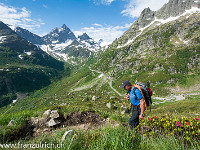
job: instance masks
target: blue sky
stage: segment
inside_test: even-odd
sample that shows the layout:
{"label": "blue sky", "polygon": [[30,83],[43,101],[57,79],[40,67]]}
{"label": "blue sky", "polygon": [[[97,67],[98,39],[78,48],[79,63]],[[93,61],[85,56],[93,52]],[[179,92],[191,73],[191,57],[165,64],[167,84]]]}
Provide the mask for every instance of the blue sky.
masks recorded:
{"label": "blue sky", "polygon": [[29,30],[34,33],[42,36],[50,32],[54,27],[60,27],[65,24],[74,32],[76,36],[81,34],[85,32],[91,37],[97,41],[104,38],[105,44],[111,43],[114,39],[120,37],[130,26],[137,18],[140,14],[140,13],[144,8],[149,7],[153,10],[157,10],[164,4],[168,2],[168,0],[0,0],[0,20],[5,23],[24,28]]}

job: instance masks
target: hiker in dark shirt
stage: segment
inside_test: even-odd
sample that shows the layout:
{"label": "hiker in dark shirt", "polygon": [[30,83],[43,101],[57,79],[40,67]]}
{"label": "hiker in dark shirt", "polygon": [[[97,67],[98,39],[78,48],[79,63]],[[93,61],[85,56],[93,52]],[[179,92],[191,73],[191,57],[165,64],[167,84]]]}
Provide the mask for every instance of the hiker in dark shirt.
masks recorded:
{"label": "hiker in dark shirt", "polygon": [[132,114],[131,118],[129,120],[129,124],[132,131],[134,126],[134,129],[138,124],[139,126],[139,118],[144,119],[145,103],[143,96],[143,95],[140,90],[130,83],[129,81],[125,80],[124,82],[123,80],[121,87],[119,88],[123,88],[128,91],[127,96],[126,94],[126,99],[129,100],[129,99],[131,100]]}

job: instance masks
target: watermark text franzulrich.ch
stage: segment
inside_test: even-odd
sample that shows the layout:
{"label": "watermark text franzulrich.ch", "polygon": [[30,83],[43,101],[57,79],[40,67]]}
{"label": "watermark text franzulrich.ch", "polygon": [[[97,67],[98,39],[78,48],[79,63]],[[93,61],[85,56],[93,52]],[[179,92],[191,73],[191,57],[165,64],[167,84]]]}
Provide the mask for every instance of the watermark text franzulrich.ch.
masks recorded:
{"label": "watermark text franzulrich.ch", "polygon": [[16,149],[20,148],[24,149],[26,148],[33,149],[31,148],[35,149],[48,148],[52,149],[50,148],[57,148],[55,149],[63,148],[64,146],[64,145],[61,141],[61,143],[54,144],[56,143],[48,143],[44,142],[46,143],[40,143],[42,142],[35,144],[29,144],[19,143],[21,142],[14,144],[0,144],[0,148],[7,149],[13,148],[13,149],[17,148]]}

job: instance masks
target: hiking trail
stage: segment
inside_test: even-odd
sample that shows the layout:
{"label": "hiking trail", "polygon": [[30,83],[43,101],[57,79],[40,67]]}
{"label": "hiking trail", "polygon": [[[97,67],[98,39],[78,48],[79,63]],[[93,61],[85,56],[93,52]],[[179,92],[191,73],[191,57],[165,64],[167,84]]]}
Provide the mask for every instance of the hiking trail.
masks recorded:
{"label": "hiking trail", "polygon": [[89,69],[93,72],[99,73],[100,75],[96,78],[92,80],[93,82],[87,85],[84,85],[80,87],[74,89],[71,91],[78,91],[89,88],[93,87],[94,85],[98,83],[99,80],[98,79],[102,77],[104,77],[105,81],[109,84],[110,88],[121,97],[123,97],[121,93],[119,93],[114,87],[113,89],[112,82],[112,78],[108,76],[107,76],[102,72],[96,70],[92,70],[89,66]]}

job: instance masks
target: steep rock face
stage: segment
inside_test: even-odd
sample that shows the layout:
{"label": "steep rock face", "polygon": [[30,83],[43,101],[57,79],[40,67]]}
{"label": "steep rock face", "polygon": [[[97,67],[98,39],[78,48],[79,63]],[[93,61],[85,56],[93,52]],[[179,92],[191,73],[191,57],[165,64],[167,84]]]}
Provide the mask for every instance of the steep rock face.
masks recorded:
{"label": "steep rock face", "polygon": [[139,28],[143,28],[151,22],[153,21],[155,13],[154,11],[150,10],[150,8],[148,8],[144,9],[141,13],[141,14],[137,20],[134,24],[133,27],[135,24],[135,28],[137,25]]}
{"label": "steep rock face", "polygon": [[147,8],[142,11],[140,16],[139,17],[131,26],[122,36],[112,43],[112,46],[116,47],[120,45],[126,45],[124,44],[129,43],[129,41],[135,38],[141,33],[141,29],[148,25],[149,24],[154,20],[155,12],[151,10],[149,9],[151,8]]}
{"label": "steep rock face", "polygon": [[85,33],[84,34],[75,39],[69,39],[64,43],[54,43],[45,45],[41,45],[41,48],[49,54],[60,60],[61,60],[65,61],[69,63],[76,64],[83,62],[85,62],[88,58],[89,57],[96,52],[97,52],[100,47],[98,43],[96,42]]}
{"label": "steep rock face", "polygon": [[98,41],[99,47],[101,44],[102,42],[103,44],[103,39],[101,39]]}
{"label": "steep rock face", "polygon": [[74,40],[70,45],[65,48],[65,49],[61,52],[66,54],[70,57],[68,58],[73,57],[78,58],[82,58],[82,60],[88,58],[90,56],[91,52],[92,51],[88,50],[87,45],[83,43],[79,43],[81,42],[77,40]]}

